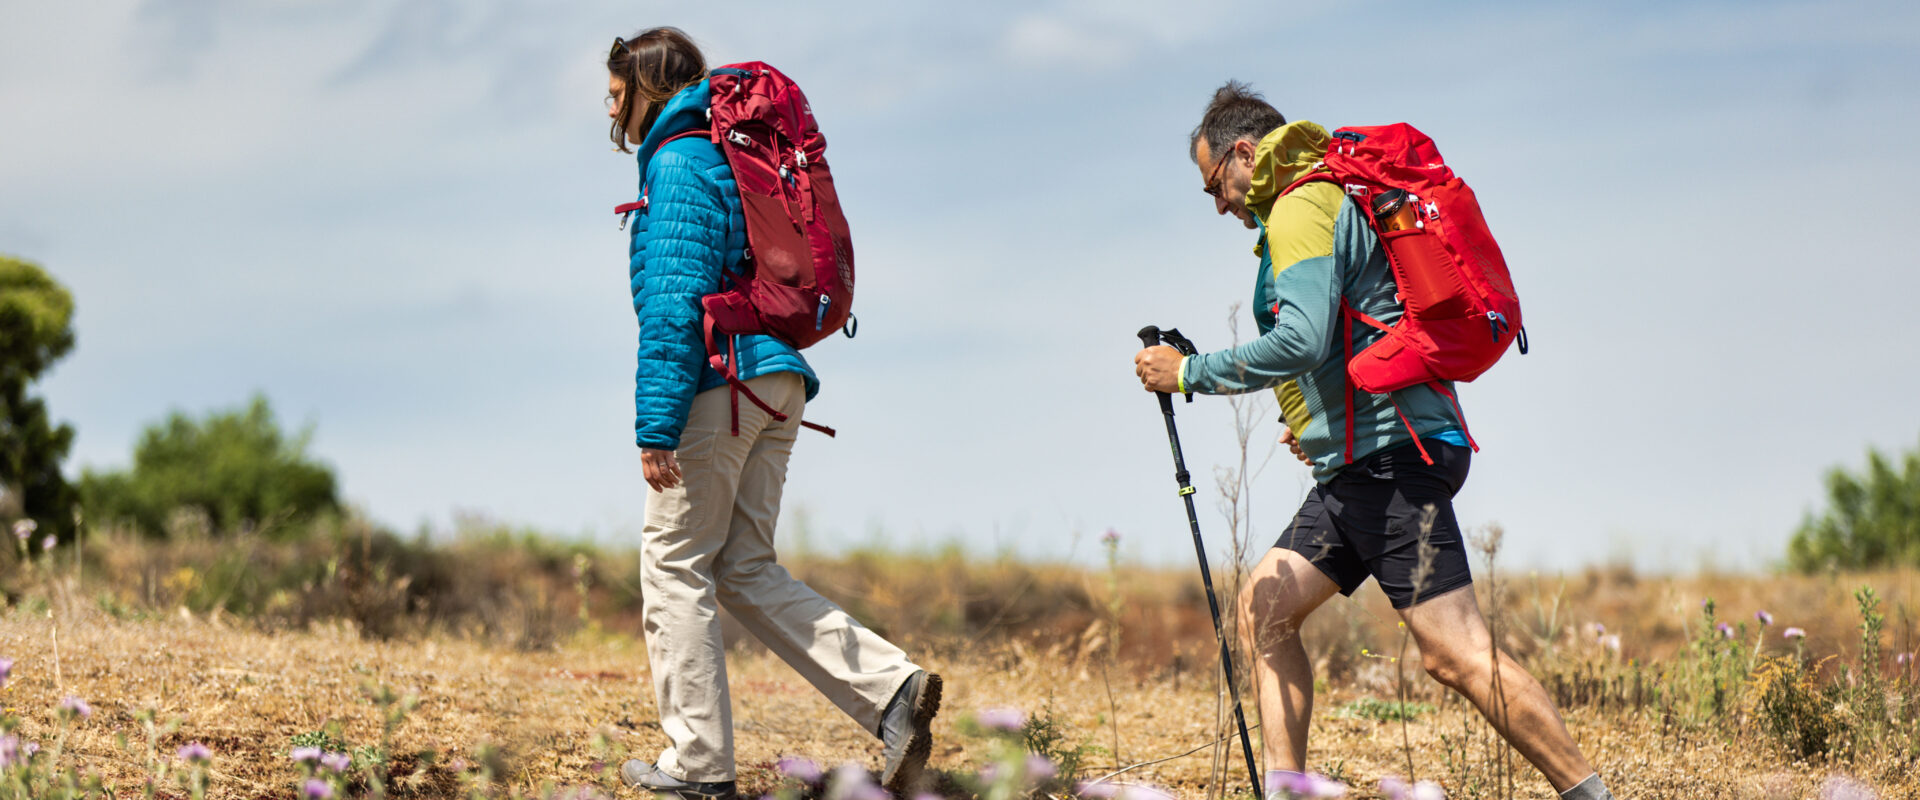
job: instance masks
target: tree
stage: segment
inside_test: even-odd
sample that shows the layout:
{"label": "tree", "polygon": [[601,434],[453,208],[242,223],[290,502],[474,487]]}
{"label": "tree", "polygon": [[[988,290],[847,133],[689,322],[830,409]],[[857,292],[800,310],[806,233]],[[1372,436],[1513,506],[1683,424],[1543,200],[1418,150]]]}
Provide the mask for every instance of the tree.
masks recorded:
{"label": "tree", "polygon": [[1805,518],[1790,544],[1789,559],[1795,568],[1806,571],[1827,567],[1858,569],[1892,566],[1920,566],[1920,449],[1906,454],[1896,471],[1895,464],[1875,450],[1869,449],[1866,471],[1857,475],[1836,467],[1827,474],[1829,506],[1819,517]]}
{"label": "tree", "polygon": [[7,508],[0,508],[0,516],[18,515],[35,520],[41,531],[69,539],[74,526],[72,510],[76,494],[59,469],[71,446],[74,432],[69,424],[52,425],[44,401],[27,393],[28,386],[74,347],[75,339],[71,324],[74,307],[72,295],[36,263],[0,255],[0,494],[5,496]]}
{"label": "tree", "polygon": [[211,412],[197,421],[175,411],[165,421],[147,427],[136,446],[132,468],[125,472],[83,473],[80,492],[89,517],[105,522],[130,522],[151,536],[166,535],[168,518],[178,509],[194,509],[204,513],[216,534],[233,533],[249,525],[264,525],[270,535],[299,532],[298,526],[270,524],[299,521],[340,507],[331,468],[308,458],[306,450],[312,429],[291,437],[282,433],[265,397],[256,395],[245,409]]}

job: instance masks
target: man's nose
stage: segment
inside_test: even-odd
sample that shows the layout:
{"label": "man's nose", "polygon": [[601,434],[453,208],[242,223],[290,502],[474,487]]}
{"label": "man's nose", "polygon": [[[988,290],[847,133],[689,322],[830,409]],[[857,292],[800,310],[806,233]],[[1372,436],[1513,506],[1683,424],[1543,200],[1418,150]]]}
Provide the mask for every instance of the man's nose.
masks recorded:
{"label": "man's nose", "polygon": [[1216,213],[1223,216],[1229,212],[1230,206],[1223,197],[1215,196]]}

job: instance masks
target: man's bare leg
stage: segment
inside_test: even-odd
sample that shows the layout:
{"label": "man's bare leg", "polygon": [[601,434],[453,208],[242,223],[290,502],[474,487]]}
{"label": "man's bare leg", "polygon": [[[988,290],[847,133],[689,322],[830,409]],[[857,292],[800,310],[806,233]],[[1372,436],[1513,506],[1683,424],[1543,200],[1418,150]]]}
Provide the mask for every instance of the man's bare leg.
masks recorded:
{"label": "man's bare leg", "polygon": [[1506,653],[1498,652],[1499,686],[1494,682],[1495,649],[1470,585],[1421,602],[1400,612],[1421,652],[1422,666],[1435,680],[1467,697],[1500,734],[1546,777],[1557,792],[1565,792],[1595,773],[1572,739],[1545,689]]}
{"label": "man's bare leg", "polygon": [[1260,714],[1264,761],[1268,770],[1306,771],[1307,739],[1313,700],[1313,678],[1311,665],[1299,636],[1301,623],[1339,589],[1337,585],[1299,553],[1275,547],[1256,565],[1239,600],[1242,647],[1252,665],[1254,686]]}

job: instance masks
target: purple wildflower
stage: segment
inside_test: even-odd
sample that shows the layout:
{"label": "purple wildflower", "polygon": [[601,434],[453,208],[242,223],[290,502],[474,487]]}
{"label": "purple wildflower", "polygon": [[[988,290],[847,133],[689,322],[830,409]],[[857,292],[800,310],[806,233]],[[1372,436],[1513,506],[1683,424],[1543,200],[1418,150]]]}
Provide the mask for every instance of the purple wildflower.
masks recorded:
{"label": "purple wildflower", "polygon": [[858,764],[849,761],[834,770],[827,795],[835,800],[890,800],[888,793],[873,782],[867,770]]}
{"label": "purple wildflower", "polygon": [[1083,782],[1075,786],[1075,795],[1081,798],[1096,798],[1100,800],[1110,800],[1121,795],[1125,787],[1118,784],[1105,781],[1095,782]]}
{"label": "purple wildflower", "polygon": [[1616,634],[1611,634],[1600,637],[1599,642],[1601,646],[1616,654],[1621,651],[1621,642],[1620,637]]}
{"label": "purple wildflower", "polygon": [[1783,631],[1782,638],[1793,639],[1804,639],[1807,634],[1802,628],[1796,627],[1788,627]]}
{"label": "purple wildflower", "polygon": [[995,708],[981,711],[976,719],[979,725],[990,730],[1010,732],[1016,732],[1023,728],[1026,722],[1026,715],[1017,709],[1007,708]]}
{"label": "purple wildflower", "polygon": [[1726,639],[1731,639],[1735,635],[1732,627],[1729,623],[1722,621],[1716,626],[1716,630]]}
{"label": "purple wildflower", "polygon": [[319,764],[335,773],[345,773],[351,765],[351,758],[345,752],[331,752],[320,755]]}
{"label": "purple wildflower", "polygon": [[1830,777],[1822,784],[1819,797],[1823,800],[1876,800],[1877,795],[1869,786],[1846,776],[1836,775]]}
{"label": "purple wildflower", "polygon": [[1896,655],[1895,661],[1896,665],[1904,666],[1914,662],[1915,654],[1911,652],[1904,652]]}
{"label": "purple wildflower", "polygon": [[1773,617],[1767,610],[1760,610],[1756,612],[1755,617],[1763,626],[1770,626],[1773,622]]}
{"label": "purple wildflower", "polygon": [[37,529],[37,522],[31,519],[23,519],[15,521],[12,528],[13,533],[19,540],[24,541],[28,540]]}
{"label": "purple wildflower", "polygon": [[1307,773],[1302,776],[1299,795],[1309,798],[1338,798],[1347,794],[1349,788],[1344,784],[1331,778],[1314,773]]}
{"label": "purple wildflower", "polygon": [[1101,536],[1101,542],[1107,546],[1117,545],[1121,538],[1121,534],[1115,529],[1110,528]]}
{"label": "purple wildflower", "polygon": [[1408,800],[1446,800],[1446,795],[1442,787],[1431,781],[1419,781],[1412,788],[1408,795]]}
{"label": "purple wildflower", "polygon": [[13,659],[9,658],[0,658],[0,687],[3,687],[10,676],[11,671],[15,663]]}
{"label": "purple wildflower", "polygon": [[11,735],[0,736],[0,770],[9,769],[24,762],[20,741],[17,736]]}
{"label": "purple wildflower", "polygon": [[307,746],[293,748],[289,757],[293,762],[305,764],[311,764],[320,760],[322,753],[320,747]]}
{"label": "purple wildflower", "polygon": [[57,543],[57,539],[54,535],[50,534],[43,538],[41,544],[43,551],[50,551],[56,547]]}
{"label": "purple wildflower", "polygon": [[1346,786],[1340,782],[1315,773],[1276,772],[1269,773],[1267,781],[1269,792],[1280,791],[1288,797],[1305,798],[1335,798],[1344,796],[1348,790]]}
{"label": "purple wildflower", "polygon": [[1027,776],[1030,781],[1044,781],[1055,777],[1058,773],[1057,769],[1051,761],[1039,755],[1029,754],[1025,763]]}
{"label": "purple wildflower", "polygon": [[38,742],[27,742],[22,745],[22,752],[29,760],[42,749]]}
{"label": "purple wildflower", "polygon": [[180,760],[196,764],[208,762],[212,757],[211,750],[204,744],[197,741],[192,741],[178,749],[177,756]]}
{"label": "purple wildflower", "polygon": [[811,784],[818,783],[823,776],[823,772],[819,764],[809,759],[795,756],[787,756],[780,759],[775,765],[778,772],[786,777],[798,779],[804,783]]}
{"label": "purple wildflower", "polygon": [[327,800],[333,797],[334,791],[332,786],[326,781],[316,778],[309,778],[302,786],[302,797],[308,800]]}
{"label": "purple wildflower", "polygon": [[62,716],[70,719],[74,717],[85,719],[90,718],[93,711],[89,704],[80,697],[72,695],[67,695],[59,702],[59,710]]}
{"label": "purple wildflower", "polygon": [[943,798],[936,794],[926,792],[922,792],[914,795],[913,800],[943,800]]}

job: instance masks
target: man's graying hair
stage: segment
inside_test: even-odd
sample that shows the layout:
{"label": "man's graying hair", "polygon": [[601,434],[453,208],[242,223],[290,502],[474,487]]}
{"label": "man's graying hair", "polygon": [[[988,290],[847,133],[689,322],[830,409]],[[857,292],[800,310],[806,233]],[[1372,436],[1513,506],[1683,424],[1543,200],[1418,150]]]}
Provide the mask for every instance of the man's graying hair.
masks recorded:
{"label": "man's graying hair", "polygon": [[1197,144],[1204,138],[1215,157],[1238,140],[1245,139],[1256,143],[1268,133],[1286,124],[1286,118],[1247,84],[1236,80],[1230,80],[1215,92],[1199,124],[1190,135],[1189,156],[1198,164]]}

